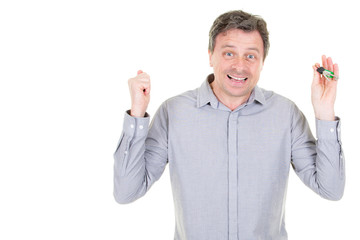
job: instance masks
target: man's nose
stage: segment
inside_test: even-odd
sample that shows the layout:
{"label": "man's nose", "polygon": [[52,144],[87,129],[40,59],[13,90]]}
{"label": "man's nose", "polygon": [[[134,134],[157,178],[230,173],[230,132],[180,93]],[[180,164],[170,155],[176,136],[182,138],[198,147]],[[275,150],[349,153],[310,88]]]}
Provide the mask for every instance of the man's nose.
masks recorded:
{"label": "man's nose", "polygon": [[246,63],[244,58],[239,57],[239,58],[234,59],[234,61],[232,65],[232,68],[237,70],[238,71],[244,69],[246,67]]}

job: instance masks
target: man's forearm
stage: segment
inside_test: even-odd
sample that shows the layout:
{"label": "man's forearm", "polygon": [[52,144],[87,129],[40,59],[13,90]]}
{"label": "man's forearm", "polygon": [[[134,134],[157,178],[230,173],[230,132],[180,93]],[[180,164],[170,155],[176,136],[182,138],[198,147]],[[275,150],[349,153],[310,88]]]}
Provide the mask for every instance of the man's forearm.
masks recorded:
{"label": "man's forearm", "polygon": [[145,142],[148,130],[149,118],[136,118],[132,117],[128,114],[125,114],[123,132],[118,146],[114,154],[114,196],[117,202],[122,203],[129,203],[139,198],[145,194],[147,189],[146,182],[145,151]]}
{"label": "man's forearm", "polygon": [[340,121],[337,117],[335,121],[324,121],[318,120],[316,121],[317,137],[317,155],[316,160],[317,184],[319,187],[319,194],[323,197],[332,200],[340,200],[343,195],[345,183],[345,172],[344,161],[345,161],[341,144],[340,131]]}
{"label": "man's forearm", "polygon": [[[325,199],[334,200],[339,200],[343,195],[345,180],[344,160],[339,133],[340,129],[340,125],[339,121],[328,121],[316,120],[317,132],[317,139],[316,143],[311,138],[303,139],[302,144],[296,147],[297,151],[294,153],[295,157],[293,160],[295,171],[302,181],[310,188]],[[307,127],[301,131],[307,132],[310,131]]]}

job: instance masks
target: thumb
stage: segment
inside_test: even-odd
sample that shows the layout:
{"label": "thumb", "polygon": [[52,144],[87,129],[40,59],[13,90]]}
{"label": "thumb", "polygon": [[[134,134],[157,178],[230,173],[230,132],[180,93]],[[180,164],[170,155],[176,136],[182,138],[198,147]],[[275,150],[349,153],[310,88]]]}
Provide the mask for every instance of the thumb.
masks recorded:
{"label": "thumb", "polygon": [[313,84],[317,84],[321,83],[321,75],[318,71],[317,73],[317,68],[321,67],[320,66],[320,64],[316,63],[313,67]]}
{"label": "thumb", "polygon": [[142,74],[144,72],[142,70],[138,70],[137,73],[137,75]]}

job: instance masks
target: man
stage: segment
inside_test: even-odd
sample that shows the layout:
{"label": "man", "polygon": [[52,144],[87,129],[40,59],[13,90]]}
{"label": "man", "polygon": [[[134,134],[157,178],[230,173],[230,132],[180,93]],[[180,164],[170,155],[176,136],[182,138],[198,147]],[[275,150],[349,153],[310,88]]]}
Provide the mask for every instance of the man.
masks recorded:
{"label": "man", "polygon": [[[317,141],[313,138],[305,118],[293,102],[272,92],[261,89],[257,85],[269,46],[268,34],[265,21],[259,17],[240,11],[231,11],[220,16],[216,19],[210,31],[209,50],[209,59],[214,71],[199,88],[169,99],[160,106],[149,128],[149,116],[146,111],[150,95],[150,76],[139,70],[137,76],[128,80],[132,102],[131,110],[125,114],[123,134],[115,154],[114,179],[114,197],[120,203],[129,203],[144,195],[163,172],[167,162],[169,165],[176,215],[175,239],[215,240],[232,239],[287,239],[284,218],[284,208],[290,165],[305,184],[322,197],[332,200],[339,200],[343,194],[345,178],[344,169],[344,161],[339,136],[340,124],[334,113],[334,105],[336,93],[337,81],[333,80],[328,81],[316,71],[320,64],[313,65],[312,101],[316,117]],[[322,64],[324,68],[339,74],[338,66],[329,58],[322,56]]]}

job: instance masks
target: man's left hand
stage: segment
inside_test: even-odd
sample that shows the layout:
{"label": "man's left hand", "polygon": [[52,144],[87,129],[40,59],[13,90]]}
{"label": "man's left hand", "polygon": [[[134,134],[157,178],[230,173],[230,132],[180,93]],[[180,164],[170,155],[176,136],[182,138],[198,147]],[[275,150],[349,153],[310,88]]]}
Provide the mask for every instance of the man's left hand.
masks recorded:
{"label": "man's left hand", "polygon": [[[317,68],[319,68],[321,64],[316,63],[313,67],[314,74],[313,78],[312,87],[312,102],[314,109],[316,119],[322,120],[335,121],[335,114],[334,107],[336,96],[337,85],[338,81],[334,79],[327,80],[323,75],[317,72]],[[327,70],[334,72],[334,75],[339,76],[339,68],[337,64],[333,64],[332,59],[323,55],[322,58],[322,66]]]}

